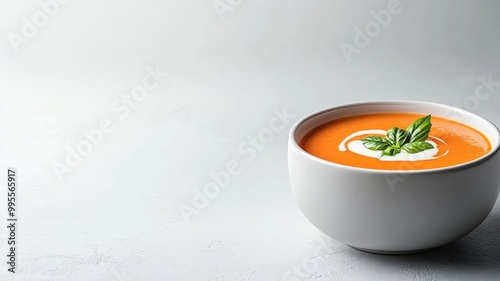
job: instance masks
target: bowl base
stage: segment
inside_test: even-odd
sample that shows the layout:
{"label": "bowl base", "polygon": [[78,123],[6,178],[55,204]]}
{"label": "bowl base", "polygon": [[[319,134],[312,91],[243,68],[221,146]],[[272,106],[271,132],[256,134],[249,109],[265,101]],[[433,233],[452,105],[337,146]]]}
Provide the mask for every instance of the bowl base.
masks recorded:
{"label": "bowl base", "polygon": [[402,251],[392,251],[376,250],[361,248],[348,245],[350,247],[360,251],[377,254],[388,255],[406,255],[417,254],[427,252],[437,248],[439,247],[424,249],[420,250]]}

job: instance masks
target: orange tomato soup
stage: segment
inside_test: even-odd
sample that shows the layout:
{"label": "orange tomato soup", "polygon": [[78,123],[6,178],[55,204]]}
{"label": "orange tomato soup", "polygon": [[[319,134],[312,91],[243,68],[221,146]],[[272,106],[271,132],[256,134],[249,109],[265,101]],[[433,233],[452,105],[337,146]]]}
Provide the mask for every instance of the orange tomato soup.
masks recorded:
{"label": "orange tomato soup", "polygon": [[[411,161],[387,161],[358,154],[350,150],[341,151],[338,146],[350,135],[357,132],[376,129],[386,131],[393,127],[398,127],[406,130],[409,125],[414,121],[425,116],[419,114],[397,113],[378,113],[352,116],[331,121],[314,129],[306,135],[299,145],[307,152],[319,158],[340,164],[363,168],[386,170],[419,170],[446,167],[468,162],[487,154],[492,148],[487,138],[480,132],[475,129],[461,123],[435,116],[430,117],[432,125],[428,140],[436,140],[438,151],[434,159],[430,159]],[[381,134],[366,134],[351,138],[347,143],[364,138],[371,135],[386,136]]]}

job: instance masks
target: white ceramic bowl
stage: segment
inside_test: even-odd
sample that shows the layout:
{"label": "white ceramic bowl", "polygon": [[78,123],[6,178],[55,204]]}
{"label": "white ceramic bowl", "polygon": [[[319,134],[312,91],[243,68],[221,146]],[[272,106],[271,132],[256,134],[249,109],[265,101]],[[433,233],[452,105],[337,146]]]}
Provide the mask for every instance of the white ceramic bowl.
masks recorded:
{"label": "white ceramic bowl", "polygon": [[[349,104],[330,108],[310,115],[297,122],[292,128],[289,136],[288,157],[289,177],[294,196],[301,210],[314,226],[332,238],[358,249],[371,252],[393,254],[418,252],[428,250],[446,244],[464,236],[476,228],[489,214],[497,199],[500,189],[500,153],[498,153],[500,140],[499,130],[490,122],[472,113],[456,108],[435,103],[411,101],[381,101]],[[326,122],[343,117],[361,114],[379,112],[400,112],[430,114],[457,121],[477,129],[487,137],[492,145],[492,151],[477,160],[458,165],[435,169],[406,171],[365,169],[338,164],[315,157],[304,150],[297,145],[311,129]]]}

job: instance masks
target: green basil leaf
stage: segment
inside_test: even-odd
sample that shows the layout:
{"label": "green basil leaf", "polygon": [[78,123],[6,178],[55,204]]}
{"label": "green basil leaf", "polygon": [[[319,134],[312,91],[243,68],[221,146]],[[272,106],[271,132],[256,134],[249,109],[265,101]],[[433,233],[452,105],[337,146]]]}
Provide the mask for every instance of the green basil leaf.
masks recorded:
{"label": "green basil leaf", "polygon": [[400,128],[394,127],[388,130],[385,138],[378,136],[371,136],[361,139],[365,148],[376,151],[382,151],[381,156],[394,156],[401,152],[402,150],[408,153],[415,153],[434,148],[432,144],[425,142],[429,135],[432,126],[431,121],[431,114],[422,118],[416,120],[405,130]]}
{"label": "green basil leaf", "polygon": [[378,151],[379,150],[383,150],[390,146],[390,143],[385,139],[381,137],[377,136],[370,136],[360,140],[362,141],[364,146],[369,149],[372,150]]}
{"label": "green basil leaf", "polygon": [[407,142],[408,137],[408,133],[403,129],[395,127],[392,128],[387,131],[387,138],[391,143],[392,145],[401,146]]}
{"label": "green basil leaf", "polygon": [[428,116],[418,119],[411,124],[407,129],[407,131],[409,135],[409,141],[407,141],[411,143],[416,142],[422,142],[426,140],[427,140],[432,125],[431,122],[431,115],[428,115]]}
{"label": "green basil leaf", "polygon": [[394,145],[389,147],[383,151],[381,157],[384,156],[394,156],[399,153],[401,152],[401,148],[398,146],[397,146]]}
{"label": "green basil leaf", "polygon": [[420,141],[418,142],[408,143],[404,145],[403,145],[401,149],[410,154],[417,153],[426,150],[434,148],[435,147],[431,144],[427,142]]}

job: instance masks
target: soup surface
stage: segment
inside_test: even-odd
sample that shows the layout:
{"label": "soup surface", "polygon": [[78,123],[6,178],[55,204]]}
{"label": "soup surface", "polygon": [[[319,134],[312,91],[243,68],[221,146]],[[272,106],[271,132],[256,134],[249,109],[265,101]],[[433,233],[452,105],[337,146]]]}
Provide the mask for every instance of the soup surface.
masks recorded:
{"label": "soup surface", "polygon": [[299,145],[307,152],[319,158],[340,164],[364,168],[387,170],[419,170],[446,167],[468,162],[486,154],[493,148],[485,136],[475,129],[460,123],[440,117],[432,116],[431,120],[432,126],[427,141],[433,145],[435,149],[430,149],[413,154],[402,152],[394,156],[381,156],[381,151],[373,151],[364,147],[361,139],[371,136],[378,136],[385,137],[386,131],[393,127],[405,129],[414,121],[425,116],[419,114],[397,113],[378,113],[374,114],[356,115],[331,121],[312,130],[302,141]]}

